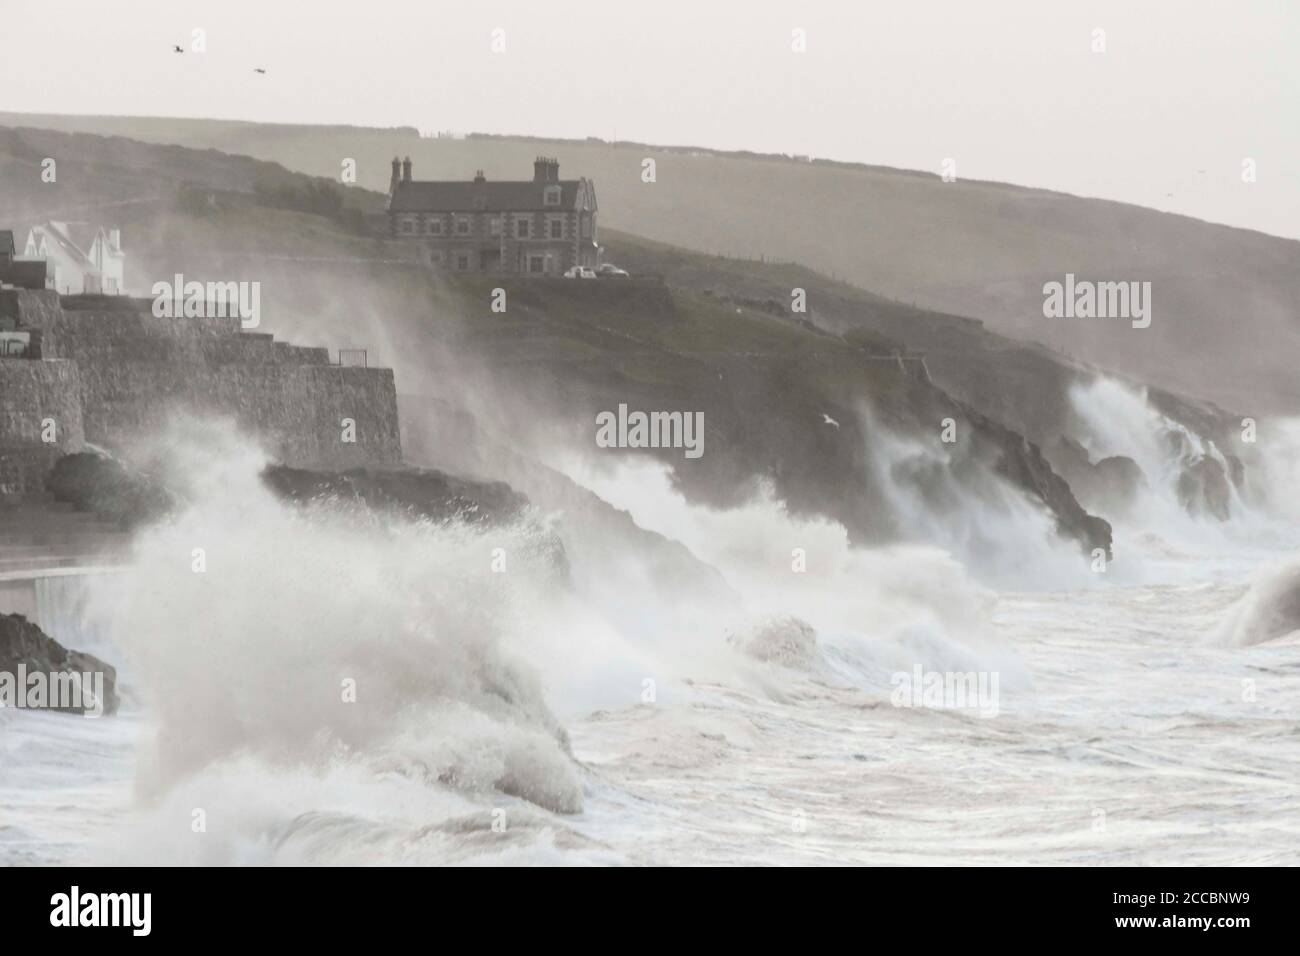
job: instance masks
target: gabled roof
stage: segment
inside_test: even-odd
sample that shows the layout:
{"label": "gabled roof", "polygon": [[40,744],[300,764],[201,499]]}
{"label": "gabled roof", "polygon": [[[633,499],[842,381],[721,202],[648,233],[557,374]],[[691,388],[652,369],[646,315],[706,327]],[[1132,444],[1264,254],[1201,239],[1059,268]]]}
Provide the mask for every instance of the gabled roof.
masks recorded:
{"label": "gabled roof", "polygon": [[56,233],[58,238],[71,245],[84,258],[88,258],[94,243],[103,228],[84,222],[73,222],[51,221],[46,225]]}
{"label": "gabled roof", "polygon": [[70,259],[80,267],[93,267],[88,257],[87,253],[77,246],[67,234],[68,224],[54,221],[33,226],[32,233],[37,237],[38,249],[39,254],[39,242],[41,237],[45,237],[47,254],[52,250],[58,252]]}
{"label": "gabled roof", "polygon": [[[586,180],[527,181],[399,181],[394,188],[389,207],[390,212],[459,212],[570,211],[576,209]],[[559,205],[545,205],[543,192],[547,186],[559,186],[561,195]]]}

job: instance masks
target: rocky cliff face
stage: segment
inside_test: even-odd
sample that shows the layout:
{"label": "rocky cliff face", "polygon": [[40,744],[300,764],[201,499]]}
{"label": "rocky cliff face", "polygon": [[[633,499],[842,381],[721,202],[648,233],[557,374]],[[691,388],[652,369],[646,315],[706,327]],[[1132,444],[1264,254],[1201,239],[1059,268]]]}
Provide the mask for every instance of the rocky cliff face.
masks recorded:
{"label": "rocky cliff face", "polygon": [[1067,481],[1055,472],[1037,446],[1021,435],[968,407],[966,414],[980,436],[1001,451],[996,467],[997,472],[1018,487],[1026,490],[1045,505],[1054,516],[1058,533],[1075,540],[1088,552],[1098,549],[1104,550],[1108,558],[1112,556],[1112,529],[1109,522],[1086,511],[1080,504]]}

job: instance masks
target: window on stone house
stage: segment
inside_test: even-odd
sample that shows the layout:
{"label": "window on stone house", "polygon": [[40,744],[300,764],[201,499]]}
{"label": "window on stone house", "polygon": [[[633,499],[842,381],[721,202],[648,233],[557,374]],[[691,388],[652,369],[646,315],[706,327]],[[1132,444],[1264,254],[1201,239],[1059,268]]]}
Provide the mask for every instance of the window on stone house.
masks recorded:
{"label": "window on stone house", "polygon": [[416,222],[410,218],[405,218],[401,220],[399,227],[400,231],[404,234],[415,234]]}
{"label": "window on stone house", "polygon": [[459,218],[456,222],[455,227],[457,235],[469,235],[471,231],[471,222],[469,218]]}
{"label": "window on stone house", "polygon": [[469,255],[464,253],[456,255],[456,267],[458,271],[468,271],[469,267]]}
{"label": "window on stone house", "polygon": [[530,220],[526,219],[517,219],[515,223],[516,231],[516,237],[522,239],[528,238],[530,234]]}
{"label": "window on stone house", "polygon": [[493,236],[500,236],[503,231],[503,218],[500,216],[494,216],[489,221],[490,234]]}
{"label": "window on stone house", "polygon": [[562,239],[564,235],[564,220],[556,218],[549,221],[549,237],[552,239]]}
{"label": "window on stone house", "polygon": [[544,205],[549,206],[556,206],[560,205],[561,199],[561,191],[559,186],[549,186],[544,191]]}
{"label": "window on stone house", "polygon": [[442,236],[444,227],[442,218],[437,216],[427,218],[425,225],[426,233],[430,235]]}

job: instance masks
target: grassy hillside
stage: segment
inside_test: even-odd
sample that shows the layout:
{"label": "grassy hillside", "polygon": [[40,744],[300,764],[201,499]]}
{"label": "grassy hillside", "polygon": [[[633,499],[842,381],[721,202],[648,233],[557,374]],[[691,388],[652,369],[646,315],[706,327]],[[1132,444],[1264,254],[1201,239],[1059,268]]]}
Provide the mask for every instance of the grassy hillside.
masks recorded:
{"label": "grassy hillside", "polygon": [[[419,139],[413,131],[247,124],[223,121],[0,115],[0,123],[89,131],[247,154],[317,176],[337,178],[344,158],[356,159],[361,186],[385,190],[393,154],[411,155],[417,178],[465,178],[481,167],[489,178],[527,177],[538,151],[558,156],[563,174],[595,177],[604,225],[696,251],[800,262],[905,303],[984,320],[991,330],[1029,339],[1178,392],[1200,395],[1249,414],[1300,410],[1300,383],[1291,370],[1300,351],[1300,243],[1117,203],[983,182],[944,183],[932,175],[872,167],[588,141],[542,141],[519,138]],[[1136,331],[1121,321],[1049,320],[1042,317],[1042,285],[1069,272],[1083,279],[1152,281],[1155,313],[1152,328]],[[657,182],[642,182],[642,159],[657,162]]]}

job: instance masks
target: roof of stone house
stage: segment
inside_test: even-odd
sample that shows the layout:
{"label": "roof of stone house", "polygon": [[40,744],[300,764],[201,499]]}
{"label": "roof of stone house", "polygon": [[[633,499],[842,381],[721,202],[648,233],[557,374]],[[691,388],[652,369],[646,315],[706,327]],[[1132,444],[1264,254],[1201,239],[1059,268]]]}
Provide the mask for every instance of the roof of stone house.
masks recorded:
{"label": "roof of stone house", "polygon": [[[566,211],[576,209],[583,180],[528,181],[398,181],[392,195],[389,208],[390,212],[463,212]],[[560,186],[560,204],[547,205],[543,199],[546,186]]]}

